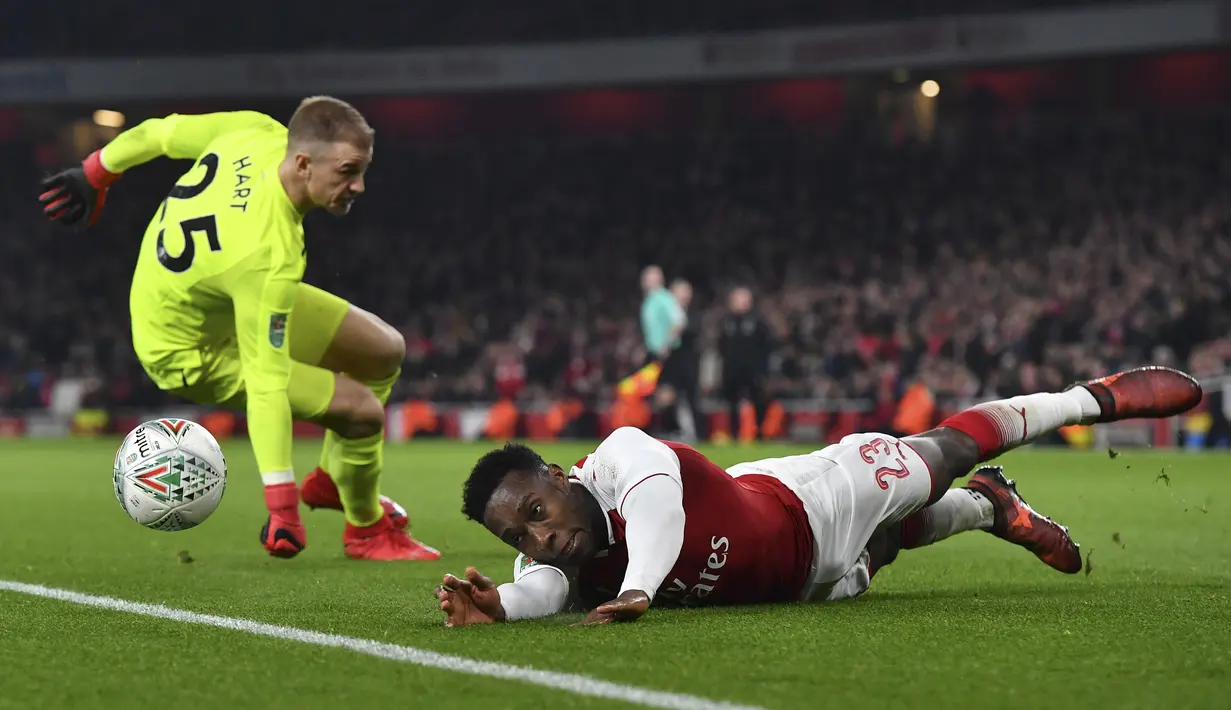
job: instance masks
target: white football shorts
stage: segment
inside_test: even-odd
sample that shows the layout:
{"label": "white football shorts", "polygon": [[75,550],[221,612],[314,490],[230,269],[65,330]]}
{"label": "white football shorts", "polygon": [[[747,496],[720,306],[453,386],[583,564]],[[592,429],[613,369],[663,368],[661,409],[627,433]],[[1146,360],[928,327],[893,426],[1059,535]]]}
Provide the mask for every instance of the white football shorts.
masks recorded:
{"label": "white football shorts", "polygon": [[801,500],[807,513],[814,540],[814,555],[812,569],[802,597],[806,601],[837,600],[856,596],[866,591],[870,582],[869,557],[866,547],[872,535],[879,527],[899,521],[926,505],[932,488],[931,474],[925,461],[905,442],[886,434],[866,433],[847,436],[838,443],[813,453],[738,464],[727,470],[733,476],[752,474],[770,475],[782,480]]}

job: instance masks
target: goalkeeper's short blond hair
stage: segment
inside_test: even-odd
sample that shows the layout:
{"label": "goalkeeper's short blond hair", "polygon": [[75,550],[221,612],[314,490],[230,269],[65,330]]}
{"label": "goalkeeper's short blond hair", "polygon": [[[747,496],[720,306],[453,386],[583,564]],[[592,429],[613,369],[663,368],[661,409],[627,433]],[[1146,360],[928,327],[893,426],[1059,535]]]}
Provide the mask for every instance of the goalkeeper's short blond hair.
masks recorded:
{"label": "goalkeeper's short blond hair", "polygon": [[371,148],[374,138],[374,131],[360,112],[346,101],[328,96],[312,96],[302,101],[288,122],[288,141],[292,146],[318,142],[328,143],[349,142],[363,149]]}

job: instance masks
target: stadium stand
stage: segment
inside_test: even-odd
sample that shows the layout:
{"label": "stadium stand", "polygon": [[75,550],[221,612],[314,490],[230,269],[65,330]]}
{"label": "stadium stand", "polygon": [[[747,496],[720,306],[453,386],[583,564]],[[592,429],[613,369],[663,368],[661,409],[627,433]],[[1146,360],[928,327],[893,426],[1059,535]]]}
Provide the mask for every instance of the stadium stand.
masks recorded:
{"label": "stadium stand", "polygon": [[[702,328],[703,390],[716,387],[715,322],[727,287],[751,283],[779,340],[772,389],[775,399],[855,398],[874,402],[873,415],[888,425],[906,388],[921,380],[939,397],[1003,396],[1062,385],[1075,378],[1146,362],[1182,364],[1200,373],[1224,372],[1231,313],[1226,275],[1231,264],[1228,122],[1222,117],[1027,112],[1005,125],[945,129],[929,143],[884,140],[852,129],[834,135],[730,126],[718,133],[683,131],[634,140],[563,135],[478,137],[444,144],[382,140],[367,197],[352,219],[311,221],[309,279],[383,315],[406,334],[409,356],[394,400],[487,401],[502,395],[520,401],[549,400],[565,394],[604,394],[640,364],[636,311],[638,269],[651,261],[694,282]],[[110,409],[170,403],[146,382],[129,349],[126,321],[127,282],[139,235],[152,208],[141,185],[169,179],[165,169],[134,173],[115,191],[104,228],[75,239],[40,225],[28,188],[34,168],[22,150],[4,153],[4,235],[0,246],[0,409],[46,406],[52,381],[79,376],[91,383],[87,401]],[[343,238],[351,253],[345,261],[329,257]]]}
{"label": "stadium stand", "polygon": [[443,5],[428,3],[351,3],[340,16],[334,11],[305,12],[295,15],[293,28],[288,28],[283,6],[273,3],[249,3],[241,9],[221,9],[216,6],[160,3],[155,0],[131,0],[120,13],[112,4],[74,0],[57,6],[62,16],[73,18],[74,22],[47,22],[36,4],[10,3],[0,7],[0,27],[20,27],[22,32],[10,32],[0,44],[0,56],[32,58],[41,57],[174,56],[224,53],[299,52],[472,44],[517,43],[756,30],[794,26],[900,20],[949,15],[1110,4],[1103,0],[888,0],[872,3],[809,2],[805,0],[673,0],[629,0],[617,3],[578,3],[567,0],[540,0],[531,7],[492,0],[466,0]]}

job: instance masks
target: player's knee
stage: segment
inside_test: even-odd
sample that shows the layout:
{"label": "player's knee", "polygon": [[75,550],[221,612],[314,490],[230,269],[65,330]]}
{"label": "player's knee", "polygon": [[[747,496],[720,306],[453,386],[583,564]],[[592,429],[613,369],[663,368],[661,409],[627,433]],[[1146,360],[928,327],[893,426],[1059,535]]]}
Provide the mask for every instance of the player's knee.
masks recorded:
{"label": "player's knee", "polygon": [[954,429],[945,428],[939,431],[936,436],[935,441],[945,466],[955,470],[955,477],[965,476],[980,460],[980,451],[977,442],[969,436]]}
{"label": "player's knee", "polygon": [[363,362],[358,365],[349,373],[367,383],[380,382],[391,379],[399,373],[406,354],[405,340],[401,332],[380,320],[368,339],[362,358]]}
{"label": "player's knee", "polygon": [[380,433],[384,424],[384,407],[371,389],[356,381],[346,377],[339,377],[333,401],[331,402],[325,425],[343,438],[356,439],[369,437]]}
{"label": "player's knee", "polygon": [[404,337],[399,331],[387,324],[383,324],[382,334],[379,340],[380,344],[372,356],[373,361],[372,365],[378,375],[375,379],[384,380],[395,376],[400,370],[406,355],[406,345]]}
{"label": "player's knee", "polygon": [[343,438],[358,439],[374,436],[382,431],[384,423],[384,409],[379,400],[369,390],[369,395],[356,404],[345,424],[343,430],[338,432]]}
{"label": "player's knee", "polygon": [[399,331],[375,315],[352,305],[323,358],[322,366],[335,372],[345,373],[359,381],[370,384],[391,381],[399,372],[406,353],[405,340]]}
{"label": "player's knee", "polygon": [[967,475],[980,459],[978,445],[973,439],[962,433],[949,428],[931,430],[905,439],[924,461],[932,478],[932,489],[928,504],[933,503],[939,499],[955,480]]}

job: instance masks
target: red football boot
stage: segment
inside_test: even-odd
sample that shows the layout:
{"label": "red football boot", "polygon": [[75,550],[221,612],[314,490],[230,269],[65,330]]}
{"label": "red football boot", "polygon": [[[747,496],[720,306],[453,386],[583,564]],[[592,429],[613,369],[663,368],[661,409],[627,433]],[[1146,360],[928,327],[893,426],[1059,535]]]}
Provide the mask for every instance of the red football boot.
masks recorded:
{"label": "red football boot", "polygon": [[440,559],[440,552],[416,541],[404,531],[395,527],[386,514],[372,525],[359,528],[347,522],[344,532],[344,551],[347,556],[353,559],[381,561],[428,561]]}
{"label": "red football boot", "polygon": [[1202,388],[1195,378],[1182,372],[1167,368],[1151,366],[1139,368],[1072,386],[1082,386],[1092,393],[1102,410],[1098,423],[1104,423],[1136,418],[1166,418],[1186,412],[1199,404],[1203,396]]}
{"label": "red football boot", "polygon": [[1031,508],[1016,490],[1014,482],[1005,478],[1001,466],[983,466],[973,474],[966,487],[979,492],[991,501],[994,511],[994,522],[989,532],[1000,538],[1025,548],[1033,553],[1046,564],[1059,571],[1070,574],[1078,573],[1083,568],[1080,547],[1070,536],[1067,528],[1038,513]]}
{"label": "red football boot", "polygon": [[[342,511],[343,508],[336,485],[328,473],[318,467],[306,476],[302,483],[302,501],[311,509],[321,508]],[[380,495],[380,502],[386,514],[394,526],[399,529],[406,529],[410,523],[406,511],[402,506],[386,496]]]}
{"label": "red football boot", "polygon": [[269,515],[260,533],[261,544],[271,556],[282,558],[292,558],[306,547],[306,532],[298,513],[299,491],[294,483],[265,486],[265,496]]}

